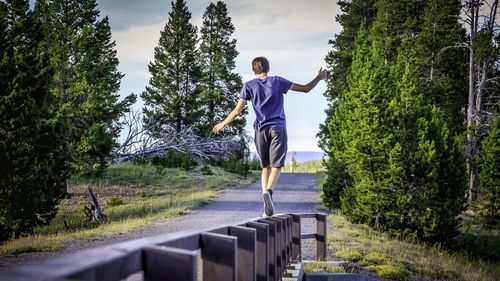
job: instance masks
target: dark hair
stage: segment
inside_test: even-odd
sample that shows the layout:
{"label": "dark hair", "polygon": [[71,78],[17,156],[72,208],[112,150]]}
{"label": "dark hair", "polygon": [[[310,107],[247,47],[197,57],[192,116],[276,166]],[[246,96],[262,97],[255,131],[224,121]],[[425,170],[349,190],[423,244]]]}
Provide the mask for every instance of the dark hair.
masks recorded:
{"label": "dark hair", "polygon": [[269,61],[264,57],[255,57],[252,62],[252,66],[253,72],[257,75],[263,73],[268,73],[269,71]]}

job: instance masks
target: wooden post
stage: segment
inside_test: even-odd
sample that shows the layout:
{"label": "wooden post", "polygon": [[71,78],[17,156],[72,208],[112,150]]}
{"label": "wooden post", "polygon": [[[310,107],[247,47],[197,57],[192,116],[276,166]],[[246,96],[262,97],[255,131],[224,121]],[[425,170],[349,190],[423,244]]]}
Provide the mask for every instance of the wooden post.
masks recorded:
{"label": "wooden post", "polygon": [[147,281],[179,280],[192,281],[196,281],[197,279],[198,260],[196,251],[192,251],[167,247],[152,246],[148,247],[145,247],[143,251],[143,260],[142,258],[143,265],[144,279]]}
{"label": "wooden post", "polygon": [[326,214],[316,214],[317,226],[316,236],[317,244],[317,259],[320,260],[325,260],[326,256],[327,240],[327,218]]}
{"label": "wooden post", "polygon": [[269,277],[268,265],[269,263],[269,227],[266,223],[253,222],[249,222],[245,224],[248,227],[255,228],[257,235],[257,252],[256,250],[257,258],[257,262],[256,273],[257,281],[268,281]]}
{"label": "wooden post", "polygon": [[297,215],[293,214],[292,217],[293,220],[292,225],[292,262],[300,262],[301,260],[301,219],[300,215]]}
{"label": "wooden post", "polygon": [[203,281],[217,281],[219,280],[232,281],[237,281],[237,238],[230,236],[211,233],[205,232],[207,233],[201,233],[200,237],[201,243],[201,254],[203,261]]}

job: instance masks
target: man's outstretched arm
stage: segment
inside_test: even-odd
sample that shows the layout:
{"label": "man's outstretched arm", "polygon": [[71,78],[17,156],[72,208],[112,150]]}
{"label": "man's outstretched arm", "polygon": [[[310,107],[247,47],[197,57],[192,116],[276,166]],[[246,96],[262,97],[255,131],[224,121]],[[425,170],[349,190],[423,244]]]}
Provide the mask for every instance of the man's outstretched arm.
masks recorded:
{"label": "man's outstretched arm", "polygon": [[307,93],[308,92],[314,88],[319,82],[320,81],[325,78],[327,73],[326,69],[324,69],[320,68],[316,77],[306,85],[302,85],[294,83],[292,85],[290,88],[290,90]]}
{"label": "man's outstretched arm", "polygon": [[240,115],[244,108],[246,104],[246,100],[242,99],[240,99],[235,107],[227,117],[225,120],[220,123],[219,123],[213,127],[212,132],[216,134],[226,126],[232,122],[238,115]]}

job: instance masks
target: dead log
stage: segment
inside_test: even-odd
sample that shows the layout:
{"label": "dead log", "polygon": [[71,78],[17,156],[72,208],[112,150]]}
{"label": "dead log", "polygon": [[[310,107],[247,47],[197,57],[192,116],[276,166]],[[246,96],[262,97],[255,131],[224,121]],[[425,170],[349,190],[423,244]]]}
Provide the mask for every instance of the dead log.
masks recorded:
{"label": "dead log", "polygon": [[100,206],[100,205],[95,194],[90,186],[88,186],[88,190],[90,194],[92,199],[92,203],[86,203],[84,207],[84,211],[87,217],[90,221],[97,221],[103,218],[104,216],[103,210]]}

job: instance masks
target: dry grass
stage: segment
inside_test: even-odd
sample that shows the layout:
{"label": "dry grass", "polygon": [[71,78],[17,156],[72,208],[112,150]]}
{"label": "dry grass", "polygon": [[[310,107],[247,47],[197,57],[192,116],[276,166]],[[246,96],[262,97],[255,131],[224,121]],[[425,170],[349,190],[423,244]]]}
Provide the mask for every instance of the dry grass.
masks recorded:
{"label": "dry grass", "polygon": [[[217,197],[221,191],[220,186],[229,185],[249,185],[259,176],[254,173],[246,179],[214,167],[212,175],[202,175],[198,168],[193,171],[185,171],[178,169],[166,169],[159,172],[153,167],[145,165],[134,165],[128,164],[111,166],[104,177],[97,179],[72,179],[69,190],[70,196],[61,202],[57,216],[49,225],[35,229],[35,235],[28,236],[8,241],[0,245],[0,253],[9,254],[34,251],[57,250],[63,248],[63,242],[73,239],[86,239],[130,232],[135,229],[148,226],[157,221],[182,215],[187,210],[194,209]],[[99,222],[89,222],[84,215],[83,208],[86,202],[90,202],[90,197],[86,189],[87,185],[91,185],[98,196],[98,199],[104,210],[105,218]],[[119,200],[120,204],[113,203]]]}
{"label": "dry grass", "polygon": [[52,235],[49,236],[45,235],[30,235],[32,236],[23,237],[9,241],[9,243],[6,243],[0,246],[0,252],[3,254],[10,254],[28,252],[41,251],[58,250],[63,248],[62,240],[61,237],[56,236]]}
{"label": "dry grass", "polygon": [[341,214],[331,214],[329,219],[333,226],[333,232],[329,236],[329,245],[333,250],[335,256],[356,263],[365,270],[376,273],[379,277],[396,280],[500,280],[500,264],[469,258],[463,255],[415,241],[404,241],[392,238],[387,234],[364,225],[349,223]]}

